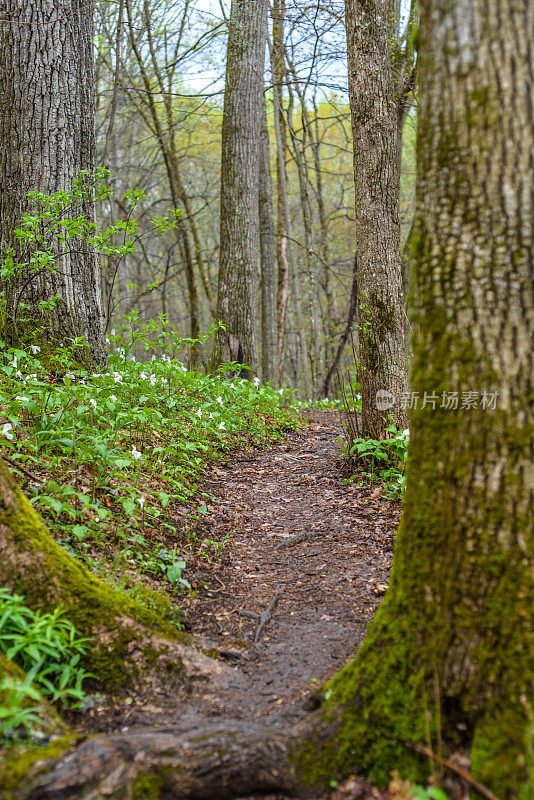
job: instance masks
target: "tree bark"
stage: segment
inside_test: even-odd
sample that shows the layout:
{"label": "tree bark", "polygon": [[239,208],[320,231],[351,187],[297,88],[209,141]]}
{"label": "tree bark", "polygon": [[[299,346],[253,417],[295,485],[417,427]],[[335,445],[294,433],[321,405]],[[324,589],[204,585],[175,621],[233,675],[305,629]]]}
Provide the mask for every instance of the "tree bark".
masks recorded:
{"label": "tree bark", "polygon": [[[3,257],[12,247],[15,261],[23,260],[14,232],[24,213],[31,211],[26,195],[33,190],[49,194],[62,190],[69,191],[83,169],[93,173],[95,168],[95,132],[93,48],[93,0],[28,0],[22,4],[14,0],[0,0],[0,175],[0,251]],[[37,328],[44,328],[45,341],[51,345],[66,344],[74,337],[84,336],[90,346],[92,360],[99,364],[106,361],[103,331],[99,260],[95,250],[84,241],[75,240],[66,247],[56,239],[50,243],[57,255],[58,271],[45,270],[34,275],[24,274],[9,288],[6,324],[11,338],[27,340]],[[74,212],[94,222],[94,203],[89,196]],[[58,295],[60,299],[54,309],[41,312],[37,304]],[[21,315],[27,322],[25,331],[23,319],[12,320],[19,299],[29,306]]]}
{"label": "tree bark", "polygon": [[317,394],[317,399],[328,398],[332,378],[340,363],[342,354],[348,340],[352,333],[357,310],[358,291],[357,274],[357,260],[355,257],[354,262],[349,307],[346,327],[340,339],[334,360]]}
{"label": "tree bark", "polygon": [[257,368],[254,285],[259,253],[259,158],[264,66],[267,31],[267,0],[233,0],[231,8],[226,70],[226,79],[222,135],[220,252],[217,315],[226,328],[217,335],[214,364],[224,361],[236,361],[245,365],[247,370],[255,372]]}
{"label": "tree bark", "polygon": [[260,234],[261,274],[262,321],[262,379],[270,381],[276,386],[278,380],[278,360],[277,337],[278,325],[277,302],[277,286],[276,241],[271,194],[272,194],[269,137],[267,122],[266,103],[264,94],[262,106],[262,118],[260,148],[259,181],[259,212]]}
{"label": "tree bark", "polygon": [[[533,560],[534,556],[534,406],[532,393],[534,322],[534,199],[530,177],[534,147],[534,6],[527,0],[464,0],[455,3],[427,0],[422,5],[420,40],[420,96],[418,112],[418,164],[414,245],[414,353],[410,387],[420,398],[411,413],[405,508],[397,540],[390,587],[355,661],[329,684],[324,710],[337,729],[319,770],[310,745],[307,763],[316,775],[341,766],[344,773],[364,767],[377,782],[386,782],[393,767],[409,777],[422,777],[425,765],[405,747],[404,741],[423,743],[426,736],[447,755],[461,749],[470,756],[470,773],[500,798],[531,797],[534,790],[533,728],[534,688]],[[490,395],[498,395],[493,409]]]}
{"label": "tree bark", "polygon": [[[398,142],[397,137],[397,108],[391,69],[388,35],[388,0],[345,0],[349,75],[349,94],[352,116],[355,186],[356,232],[356,248],[360,310],[359,352],[362,395],[362,418],[366,433],[378,438],[386,427],[389,413],[400,428],[405,428],[407,415],[398,400],[407,392],[406,360],[400,243]],[[382,389],[395,397],[396,405],[384,410],[377,406],[376,395]]]}

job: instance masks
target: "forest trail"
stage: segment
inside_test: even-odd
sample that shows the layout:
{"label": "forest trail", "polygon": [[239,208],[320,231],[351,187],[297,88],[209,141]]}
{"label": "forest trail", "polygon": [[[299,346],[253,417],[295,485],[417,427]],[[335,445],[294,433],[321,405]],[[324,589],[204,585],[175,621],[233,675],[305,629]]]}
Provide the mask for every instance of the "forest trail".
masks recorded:
{"label": "forest trail", "polygon": [[110,731],[134,730],[140,726],[162,727],[183,722],[185,713],[284,723],[303,717],[305,699],[349,660],[361,642],[387,583],[399,506],[380,497],[380,490],[345,484],[337,463],[342,428],[337,412],[310,413],[308,425],[289,435],[270,450],[239,454],[222,467],[213,468],[206,488],[215,499],[205,535],[215,542],[226,541],[223,558],[189,578],[199,590],[184,606],[195,636],[201,638],[207,652],[216,652],[224,666],[209,683],[195,683],[185,697],[161,690],[157,696],[134,699],[128,707],[119,702],[110,716],[109,706],[103,717],[95,715],[90,726]]}

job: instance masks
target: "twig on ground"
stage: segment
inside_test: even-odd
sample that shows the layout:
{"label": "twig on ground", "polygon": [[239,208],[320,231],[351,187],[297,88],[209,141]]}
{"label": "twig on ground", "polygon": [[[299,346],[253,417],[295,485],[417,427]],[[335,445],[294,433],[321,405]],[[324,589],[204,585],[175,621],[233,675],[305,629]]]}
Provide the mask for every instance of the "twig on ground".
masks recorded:
{"label": "twig on ground", "polygon": [[246,616],[253,619],[259,619],[260,615],[255,612],[248,611],[246,610],[236,609],[235,611],[239,614],[243,616]]}
{"label": "twig on ground", "polygon": [[324,535],[324,532],[306,532],[300,533],[290,538],[279,543],[275,548],[275,550],[290,546],[304,540]]}
{"label": "twig on ground", "polygon": [[1,457],[6,461],[13,467],[21,472],[27,477],[32,480],[42,485],[43,481],[34,475],[23,467],[17,462],[12,461],[11,459],[4,455]]}
{"label": "twig on ground", "polygon": [[463,779],[487,800],[500,800],[492,791],[470,775],[467,771],[448,760],[437,756],[430,748],[417,744],[405,741],[404,745],[413,751],[429,758],[453,772]]}
{"label": "twig on ground", "polygon": [[259,623],[256,630],[254,638],[254,644],[257,645],[260,636],[265,626],[271,618],[271,613],[275,607],[278,601],[279,596],[275,595],[269,605],[261,614],[259,618]]}

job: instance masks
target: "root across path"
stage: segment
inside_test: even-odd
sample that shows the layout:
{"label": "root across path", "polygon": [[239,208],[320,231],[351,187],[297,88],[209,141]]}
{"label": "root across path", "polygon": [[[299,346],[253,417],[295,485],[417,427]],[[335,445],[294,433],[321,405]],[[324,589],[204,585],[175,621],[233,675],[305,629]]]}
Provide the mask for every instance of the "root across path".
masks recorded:
{"label": "root across path", "polygon": [[[264,765],[277,760],[262,730],[279,730],[278,747],[283,747],[313,703],[313,692],[348,662],[360,644],[387,584],[399,506],[384,499],[376,488],[361,488],[354,482],[346,485],[338,466],[342,430],[337,413],[311,413],[308,423],[272,449],[239,456],[212,471],[207,489],[214,498],[206,541],[214,552],[210,570],[200,571],[192,578],[198,592],[188,600],[185,609],[200,647],[219,664],[210,679],[194,681],[180,695],[161,689],[152,697],[130,698],[84,720],[84,725],[108,734],[88,742],[56,769],[55,779],[47,775],[33,797],[90,797],[76,784],[84,773],[105,775],[112,798],[125,782],[134,785],[141,764],[153,774],[158,764],[167,764],[165,781],[175,768],[193,786],[213,763],[212,780],[219,780],[211,745],[208,752],[186,744],[203,740],[204,733],[214,741],[226,734],[234,738],[228,749],[237,752],[244,742],[255,740],[256,753]],[[264,793],[281,787],[291,794],[291,772],[276,781],[259,775],[256,790]],[[245,780],[216,796],[239,796],[254,786]],[[225,543],[222,558],[216,560],[217,543]],[[186,758],[189,766],[177,767],[181,758]],[[182,796],[169,789],[168,797]]]}

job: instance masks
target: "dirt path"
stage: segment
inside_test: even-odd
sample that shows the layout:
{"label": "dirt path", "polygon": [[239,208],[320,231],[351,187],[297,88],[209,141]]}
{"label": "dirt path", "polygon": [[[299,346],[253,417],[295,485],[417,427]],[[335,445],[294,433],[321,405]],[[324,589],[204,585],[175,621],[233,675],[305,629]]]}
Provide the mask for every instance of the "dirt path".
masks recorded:
{"label": "dirt path", "polygon": [[[238,457],[213,472],[208,488],[216,500],[209,526],[209,537],[215,542],[226,541],[223,560],[192,577],[200,592],[185,605],[195,635],[201,636],[207,649],[216,648],[230,669],[208,685],[197,685],[186,699],[166,693],[120,712],[123,727],[173,725],[187,713],[230,716],[249,720],[269,718],[270,722],[293,720],[304,714],[304,699],[348,661],[362,640],[368,623],[378,606],[383,585],[387,584],[394,532],[399,516],[398,506],[378,496],[377,491],[344,485],[337,463],[341,430],[337,413],[314,414],[308,427],[288,436],[282,444],[270,450]],[[258,631],[262,613],[265,626]]]}

